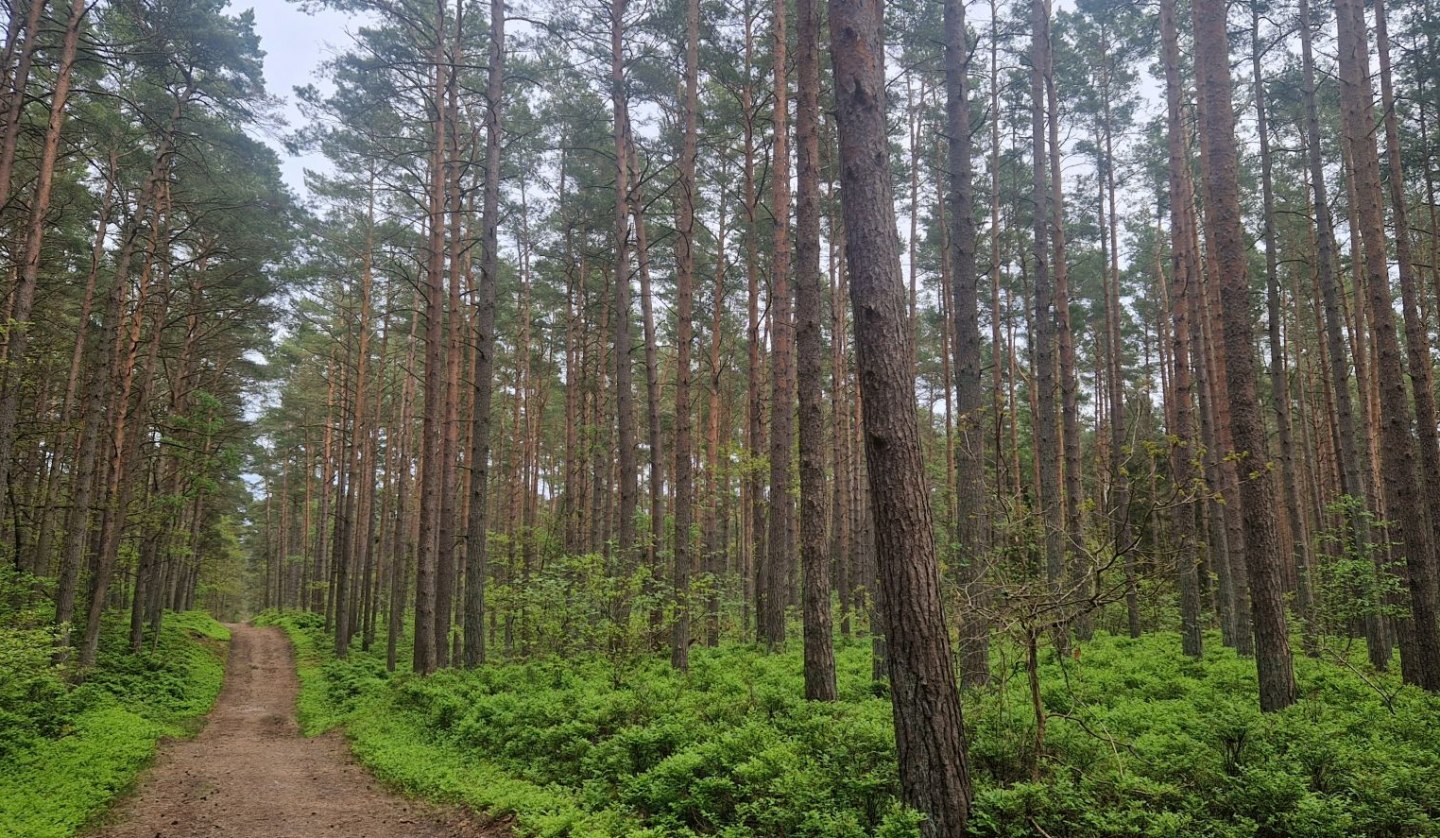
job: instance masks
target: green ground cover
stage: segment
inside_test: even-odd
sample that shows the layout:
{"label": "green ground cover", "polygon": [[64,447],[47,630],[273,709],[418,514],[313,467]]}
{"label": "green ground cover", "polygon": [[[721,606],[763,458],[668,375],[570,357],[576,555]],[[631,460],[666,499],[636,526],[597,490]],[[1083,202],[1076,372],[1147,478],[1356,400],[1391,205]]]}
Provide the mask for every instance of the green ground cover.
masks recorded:
{"label": "green ground cover", "polygon": [[[521,833],[546,835],[915,836],[917,819],[899,803],[889,700],[871,683],[868,643],[842,643],[837,651],[841,701],[826,705],[802,701],[800,651],[768,656],[749,646],[693,647],[689,677],[674,674],[661,654],[620,663],[599,657],[492,664],[470,672],[448,671],[426,678],[386,673],[381,653],[355,651],[348,661],[336,661],[314,615],[268,615],[291,634],[300,652],[302,725],[312,734],[343,724],[357,756],[382,778],[417,795],[463,803],[496,816],[514,816]],[[996,651],[996,685],[964,696],[976,796],[971,831],[975,836],[1440,836],[1440,741],[1432,734],[1440,699],[1397,685],[1395,675],[1366,673],[1371,685],[1335,660],[1296,660],[1302,700],[1284,712],[1263,716],[1256,705],[1253,663],[1212,641],[1203,661],[1184,660],[1175,634],[1158,633],[1135,640],[1101,633],[1076,658],[1044,658],[1039,674],[1047,719],[1044,753],[1037,758],[1034,718],[1022,659]]]}
{"label": "green ground cover", "polygon": [[0,836],[22,838],[67,838],[83,828],[130,788],[141,770],[149,763],[161,738],[194,735],[218,694],[223,680],[228,629],[202,612],[166,613],[160,636],[139,655],[130,654],[127,643],[129,622],[118,619],[106,623],[96,667],[75,687],[69,683],[72,673],[52,662],[51,629],[18,611],[0,618]]}

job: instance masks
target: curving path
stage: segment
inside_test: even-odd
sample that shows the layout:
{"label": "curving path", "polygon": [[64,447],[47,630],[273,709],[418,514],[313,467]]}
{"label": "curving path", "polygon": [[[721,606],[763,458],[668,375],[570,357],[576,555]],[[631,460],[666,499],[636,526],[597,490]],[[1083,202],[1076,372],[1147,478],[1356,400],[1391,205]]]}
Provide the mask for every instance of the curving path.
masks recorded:
{"label": "curving path", "polygon": [[418,838],[473,838],[508,834],[470,821],[461,813],[403,799],[381,788],[351,757],[343,738],[335,733],[309,739],[300,736],[294,711],[298,685],[291,646],[281,629],[234,625],[223,689],[203,731],[193,739],[166,743],[134,795],[118,807],[106,825],[93,834],[99,838]]}

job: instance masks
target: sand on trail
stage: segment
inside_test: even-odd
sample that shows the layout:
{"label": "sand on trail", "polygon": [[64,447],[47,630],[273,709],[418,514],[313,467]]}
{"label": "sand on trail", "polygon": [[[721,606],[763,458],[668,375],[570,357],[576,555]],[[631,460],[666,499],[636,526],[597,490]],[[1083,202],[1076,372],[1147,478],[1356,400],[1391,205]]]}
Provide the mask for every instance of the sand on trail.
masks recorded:
{"label": "sand on trail", "polygon": [[136,793],[119,805],[101,827],[90,833],[95,838],[412,838],[476,838],[509,835],[507,830],[459,811],[409,800],[388,791],[354,761],[342,736],[334,732],[313,739],[301,736],[296,720],[297,675],[291,646],[281,629],[234,625],[223,688],[203,730],[193,739],[164,743],[153,767],[143,775]]}

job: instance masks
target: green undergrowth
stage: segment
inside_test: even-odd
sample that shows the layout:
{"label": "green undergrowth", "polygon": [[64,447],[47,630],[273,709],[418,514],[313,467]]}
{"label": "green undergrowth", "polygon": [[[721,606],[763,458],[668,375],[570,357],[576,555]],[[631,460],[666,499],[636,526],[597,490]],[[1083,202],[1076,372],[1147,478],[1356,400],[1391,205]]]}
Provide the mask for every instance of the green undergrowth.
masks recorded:
{"label": "green undergrowth", "polygon": [[[890,702],[870,681],[869,644],[843,641],[837,650],[840,701],[829,705],[803,702],[799,649],[767,656],[748,646],[692,647],[690,676],[674,675],[661,654],[620,667],[603,658],[495,663],[470,672],[445,671],[427,678],[385,673],[382,655],[358,651],[337,662],[312,615],[270,615],[288,630],[301,652],[302,722],[310,734],[342,724],[358,757],[382,778],[413,793],[513,818],[520,833],[545,835],[918,836],[918,816],[899,805]],[[1079,657],[1044,659],[1040,674],[1047,721],[1043,755],[1037,760],[1034,719],[1022,659],[997,645],[994,685],[965,695],[966,724],[976,791],[970,834],[977,836],[1440,836],[1440,699],[1394,684],[1394,675],[1365,673],[1379,691],[1336,663],[1297,659],[1301,701],[1281,714],[1258,712],[1253,661],[1238,658],[1214,637],[1203,661],[1183,659],[1176,634],[1159,633],[1136,640],[1102,634],[1079,647]]]}
{"label": "green undergrowth", "polygon": [[0,614],[0,837],[57,838],[74,835],[128,789],[152,757],[160,738],[194,735],[218,694],[223,680],[228,630],[204,612],[167,613],[159,637],[138,656],[128,649],[128,621],[118,618],[105,624],[96,665],[76,687],[68,684],[70,673],[51,662],[53,632],[38,615],[17,613]]}

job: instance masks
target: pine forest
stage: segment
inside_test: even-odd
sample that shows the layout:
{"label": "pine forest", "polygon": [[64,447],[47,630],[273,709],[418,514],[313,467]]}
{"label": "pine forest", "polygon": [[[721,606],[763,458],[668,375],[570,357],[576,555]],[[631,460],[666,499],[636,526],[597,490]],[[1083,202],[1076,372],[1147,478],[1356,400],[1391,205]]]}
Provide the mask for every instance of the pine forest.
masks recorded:
{"label": "pine forest", "polygon": [[[381,836],[1252,836],[1440,836],[1440,1],[1390,0],[252,0],[6,0],[0,64],[0,836],[142,838]],[[272,27],[288,27],[313,50],[272,49]],[[276,83],[279,62],[305,60],[300,84]]]}

